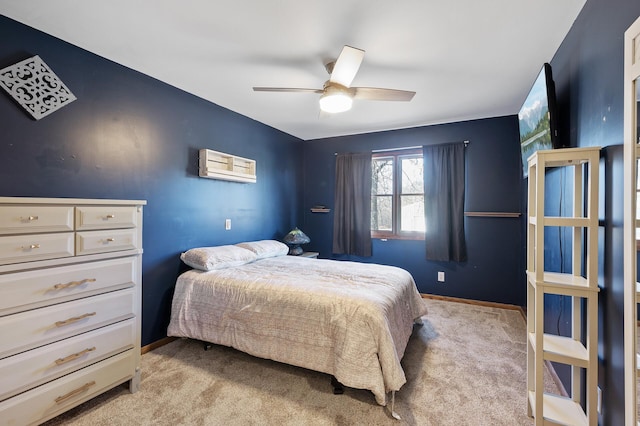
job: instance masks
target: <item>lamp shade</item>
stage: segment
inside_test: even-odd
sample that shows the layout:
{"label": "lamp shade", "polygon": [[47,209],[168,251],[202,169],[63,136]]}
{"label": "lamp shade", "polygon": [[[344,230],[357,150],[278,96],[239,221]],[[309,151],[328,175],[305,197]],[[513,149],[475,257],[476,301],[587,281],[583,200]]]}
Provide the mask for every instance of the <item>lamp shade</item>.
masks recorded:
{"label": "lamp shade", "polygon": [[302,231],[296,227],[288,233],[284,238],[284,242],[288,244],[305,244],[310,242],[310,238]]}

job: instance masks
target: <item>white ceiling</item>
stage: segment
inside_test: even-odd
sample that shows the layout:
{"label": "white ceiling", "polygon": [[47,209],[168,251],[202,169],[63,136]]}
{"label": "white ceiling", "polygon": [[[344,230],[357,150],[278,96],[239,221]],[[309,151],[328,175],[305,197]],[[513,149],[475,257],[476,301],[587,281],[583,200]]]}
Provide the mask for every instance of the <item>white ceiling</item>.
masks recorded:
{"label": "white ceiling", "polygon": [[[321,1],[279,0],[112,0],[108,1],[48,0],[0,0],[0,13],[92,52],[304,140],[507,115],[517,113],[543,63],[550,61],[587,0],[457,0],[453,1],[415,0],[382,1],[376,0],[327,0]],[[321,88],[328,77],[323,64],[336,58],[345,44],[366,50],[365,58],[352,84],[416,91],[415,98],[409,103],[356,100],[352,111],[320,119],[317,94],[253,92],[252,86],[267,86]],[[46,52],[31,52],[40,55],[46,62]]]}

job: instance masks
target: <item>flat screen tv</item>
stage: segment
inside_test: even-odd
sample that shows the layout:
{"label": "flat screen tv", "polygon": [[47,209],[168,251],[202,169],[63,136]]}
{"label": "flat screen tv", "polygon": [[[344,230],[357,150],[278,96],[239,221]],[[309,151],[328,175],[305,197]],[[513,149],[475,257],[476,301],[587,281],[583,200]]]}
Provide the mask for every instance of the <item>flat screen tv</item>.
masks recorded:
{"label": "flat screen tv", "polygon": [[528,176],[528,167],[527,160],[533,153],[539,150],[547,150],[559,147],[557,128],[555,87],[552,75],[551,65],[545,63],[537,77],[518,114],[521,152],[524,178]]}

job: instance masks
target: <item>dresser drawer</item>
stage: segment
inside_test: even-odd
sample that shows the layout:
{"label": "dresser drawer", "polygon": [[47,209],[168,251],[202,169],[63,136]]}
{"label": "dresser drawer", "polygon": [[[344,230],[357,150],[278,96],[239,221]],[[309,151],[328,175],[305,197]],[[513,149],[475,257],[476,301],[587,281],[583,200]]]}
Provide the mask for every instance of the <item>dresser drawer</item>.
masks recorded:
{"label": "dresser drawer", "polygon": [[112,387],[129,379],[133,376],[135,368],[135,358],[131,350],[97,363],[4,401],[0,403],[0,425],[25,425],[36,424],[49,419],[103,392]]}
{"label": "dresser drawer", "polygon": [[133,289],[126,289],[68,302],[6,316],[0,318],[0,358],[2,358],[94,329],[119,321],[133,317],[135,312],[134,307],[135,294]]}
{"label": "dresser drawer", "polygon": [[133,228],[138,226],[138,219],[137,208],[133,206],[80,206],[76,208],[76,230],[114,229],[117,228]]}
{"label": "dresser drawer", "polygon": [[46,234],[39,234],[15,236],[4,236],[0,237],[0,265],[26,262],[31,261],[69,257],[74,255],[74,243],[73,232],[66,233]]}
{"label": "dresser drawer", "polygon": [[26,205],[24,206],[0,206],[0,235],[6,235],[30,233],[62,232],[74,230],[74,210],[73,206],[48,206]]}
{"label": "dresser drawer", "polygon": [[137,274],[137,267],[138,263],[136,257],[116,259],[23,272],[0,275],[0,316],[70,300],[118,289],[134,286]]}
{"label": "dresser drawer", "polygon": [[38,348],[0,360],[0,401],[41,384],[55,379],[69,373],[118,353],[123,352],[134,347],[135,337],[135,323],[133,319],[124,321]]}
{"label": "dresser drawer", "polygon": [[83,255],[100,253],[127,250],[139,248],[138,246],[137,229],[132,229],[109,230],[103,231],[85,231],[76,233],[76,255]]}

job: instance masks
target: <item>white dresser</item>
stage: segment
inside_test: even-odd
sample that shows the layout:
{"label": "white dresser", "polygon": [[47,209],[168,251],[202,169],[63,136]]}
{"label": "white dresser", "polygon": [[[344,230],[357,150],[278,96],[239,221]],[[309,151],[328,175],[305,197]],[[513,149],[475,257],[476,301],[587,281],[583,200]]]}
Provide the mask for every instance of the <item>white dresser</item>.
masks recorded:
{"label": "white dresser", "polygon": [[128,381],[132,393],[138,390],[140,378],[140,358],[142,223],[142,209],[146,202],[137,200],[65,199],[0,197],[0,425],[24,425],[41,423],[115,386]]}

